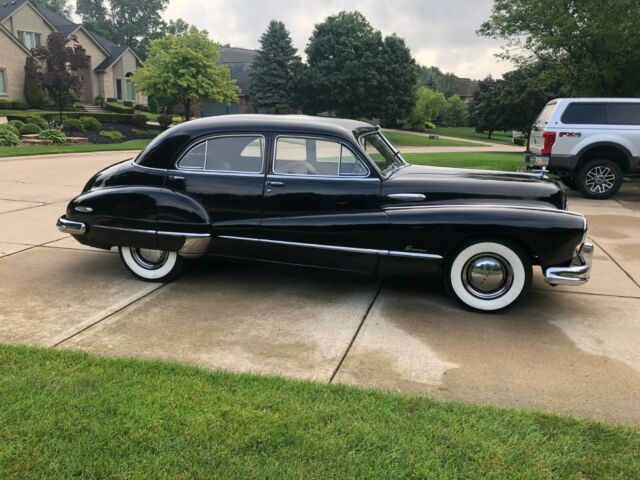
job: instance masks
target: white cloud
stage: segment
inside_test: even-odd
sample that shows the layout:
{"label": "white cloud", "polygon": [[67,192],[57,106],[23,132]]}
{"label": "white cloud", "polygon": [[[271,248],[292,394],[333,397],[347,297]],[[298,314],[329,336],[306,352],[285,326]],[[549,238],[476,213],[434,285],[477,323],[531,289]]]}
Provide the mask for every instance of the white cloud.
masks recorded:
{"label": "white cloud", "polygon": [[513,68],[510,64],[495,58],[494,54],[499,51],[500,43],[494,40],[478,37],[475,32],[480,25],[490,14],[492,0],[452,0],[445,2],[438,0],[397,0],[393,2],[377,0],[328,0],[312,2],[299,0],[172,0],[165,14],[166,19],[181,17],[189,23],[208,30],[213,40],[245,48],[257,48],[260,36],[273,18],[283,21],[290,31],[295,45],[301,52],[305,48],[314,26],[328,16],[343,10],[357,10],[364,14],[374,27],[386,34],[396,33],[405,39],[419,63],[429,66],[434,65],[463,77],[482,78],[489,74],[496,77]]}

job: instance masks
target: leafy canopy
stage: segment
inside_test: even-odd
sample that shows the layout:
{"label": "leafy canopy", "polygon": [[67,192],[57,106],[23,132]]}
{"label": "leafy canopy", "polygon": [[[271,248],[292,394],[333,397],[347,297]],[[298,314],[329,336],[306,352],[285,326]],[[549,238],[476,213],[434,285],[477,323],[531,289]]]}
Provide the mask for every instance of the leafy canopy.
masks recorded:
{"label": "leafy canopy", "polygon": [[192,27],[181,36],[169,35],[151,42],[147,59],[143,68],[137,70],[133,78],[134,87],[145,94],[158,98],[172,98],[183,105],[186,118],[191,118],[191,108],[194,102],[204,99],[208,99],[214,102],[229,104],[237,101],[239,88],[231,78],[229,68],[215,63],[220,55],[219,46],[208,38],[207,32]]}
{"label": "leafy canopy", "polygon": [[261,47],[252,64],[250,73],[251,79],[251,95],[254,99],[254,107],[259,111],[270,113],[286,113],[295,111],[298,105],[297,96],[297,87],[302,70],[302,63],[297,51],[293,46],[289,32],[281,21],[271,20],[266,32],[262,34],[260,41]]}
{"label": "leafy canopy", "polygon": [[447,100],[443,93],[435,91],[426,87],[420,87],[417,91],[417,100],[409,117],[409,125],[416,129],[421,130],[428,124],[433,123],[447,105]]}

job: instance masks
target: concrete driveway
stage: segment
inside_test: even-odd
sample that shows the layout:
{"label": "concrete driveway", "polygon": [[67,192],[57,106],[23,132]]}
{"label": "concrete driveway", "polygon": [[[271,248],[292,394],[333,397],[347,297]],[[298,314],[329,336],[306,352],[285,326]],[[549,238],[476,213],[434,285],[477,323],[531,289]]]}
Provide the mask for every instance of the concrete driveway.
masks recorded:
{"label": "concrete driveway", "polygon": [[592,283],[582,288],[547,287],[537,271],[533,290],[526,300],[505,314],[473,314],[460,309],[443,292],[437,280],[433,285],[286,267],[204,262],[173,283],[165,285],[143,283],[128,275],[115,253],[87,249],[56,230],[55,221],[93,172],[130,155],[117,152],[0,160],[0,342],[80,349],[101,354],[177,360],[213,368],[274,374],[323,382],[339,382],[450,399],[552,411],[640,426],[640,185],[628,183],[616,199],[597,203],[572,196],[570,208],[588,214],[592,239],[597,245]]}

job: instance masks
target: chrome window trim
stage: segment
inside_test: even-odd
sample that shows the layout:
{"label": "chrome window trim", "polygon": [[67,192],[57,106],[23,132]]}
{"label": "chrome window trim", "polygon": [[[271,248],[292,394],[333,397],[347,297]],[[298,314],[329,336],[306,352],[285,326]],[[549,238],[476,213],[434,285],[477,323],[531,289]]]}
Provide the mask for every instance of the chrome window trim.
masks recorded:
{"label": "chrome window trim", "polygon": [[[175,170],[183,172],[193,172],[219,174],[228,174],[248,176],[263,176],[265,171],[266,155],[266,135],[259,133],[246,133],[211,135],[197,139],[188,145],[175,163],[175,168],[170,170]],[[230,138],[232,137],[251,137],[260,138],[262,141],[261,167],[259,171],[253,172],[243,172],[231,170],[210,170],[206,169],[206,160],[208,152],[208,141],[220,138]],[[180,163],[189,152],[204,142],[205,144],[205,160],[203,168],[184,167],[180,167]]]}
{"label": "chrome window trim", "polygon": [[265,239],[248,237],[226,236],[218,236],[217,238],[229,240],[243,241],[247,241],[259,243],[273,244],[308,248],[356,253],[385,255],[399,257],[408,257],[438,260],[444,259],[441,255],[425,253],[412,252],[388,250],[371,249],[321,244],[316,244]]}
{"label": "chrome window trim", "polygon": [[[328,179],[358,179],[362,180],[371,178],[371,171],[367,163],[358,154],[354,152],[352,148],[342,140],[334,137],[325,137],[313,135],[295,134],[279,134],[274,137],[273,146],[273,152],[271,166],[269,175],[280,176],[290,178],[296,178],[307,179],[311,178]],[[352,154],[367,170],[366,175],[335,175],[313,175],[291,174],[276,172],[275,167],[277,156],[277,146],[279,138],[312,139],[337,143],[342,147],[346,147]],[[340,155],[340,162],[342,158],[342,149]]]}
{"label": "chrome window trim", "polygon": [[378,135],[382,138],[384,142],[402,161],[404,164],[399,168],[404,168],[410,164],[402,157],[400,150],[393,145],[386,137],[383,133],[380,128],[377,129],[372,131],[366,132],[362,134],[357,137],[357,142],[359,146],[364,153],[368,161],[372,163],[377,172],[384,178],[388,178],[391,174],[386,174],[380,169],[375,161],[370,157],[366,151],[365,147],[359,141],[367,136]]}

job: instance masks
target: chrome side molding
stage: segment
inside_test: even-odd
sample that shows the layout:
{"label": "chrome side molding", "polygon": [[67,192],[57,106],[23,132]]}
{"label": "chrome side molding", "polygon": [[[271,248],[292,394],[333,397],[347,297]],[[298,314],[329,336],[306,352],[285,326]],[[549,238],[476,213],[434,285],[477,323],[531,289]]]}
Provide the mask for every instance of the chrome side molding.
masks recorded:
{"label": "chrome side molding", "polygon": [[411,193],[396,193],[394,194],[387,194],[385,197],[392,200],[408,202],[420,201],[424,201],[427,197],[423,194]]}

